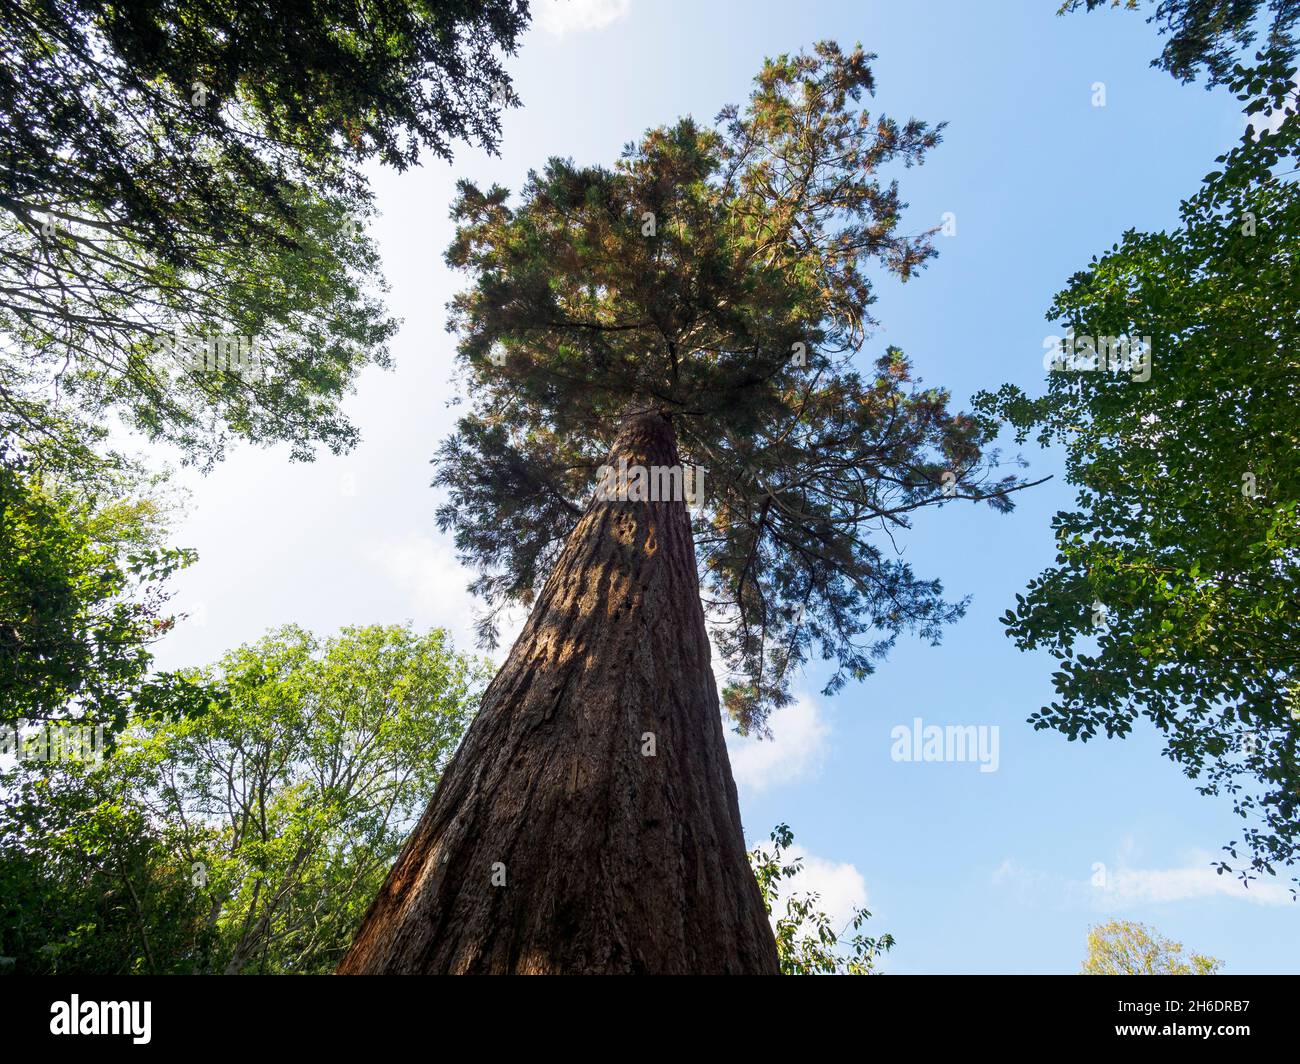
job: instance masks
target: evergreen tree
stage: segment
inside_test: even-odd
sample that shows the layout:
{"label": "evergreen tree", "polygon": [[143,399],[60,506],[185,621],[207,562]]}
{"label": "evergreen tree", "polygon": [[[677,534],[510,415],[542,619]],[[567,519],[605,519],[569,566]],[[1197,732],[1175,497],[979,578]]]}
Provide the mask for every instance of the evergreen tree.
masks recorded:
{"label": "evergreen tree", "polygon": [[813,648],[838,664],[827,691],[868,674],[904,630],[935,640],[964,609],[892,555],[892,538],[919,508],[965,497],[1008,509],[1013,478],[990,483],[984,449],[995,431],[992,421],[949,411],[945,392],[914,387],[907,360],[891,347],[864,376],[851,363],[873,328],[871,266],[908,279],[934,255],[931,233],[903,234],[899,188],[880,174],[889,163],[919,164],[940,139],[940,128],[867,114],[856,105],[875,88],[867,54],[822,43],[811,53],[766,62],[746,108],[724,108],[714,129],[687,119],[649,132],[610,169],[552,158],[511,208],[506,189],[461,183],[450,262],[472,278],[451,309],[461,360],[473,388],[473,407],[438,453],[436,481],[450,496],[437,518],[481,576],[475,587],[493,607],[530,603],[533,611],[423,818],[361,929],[342,971],[777,971],[776,947],[745,852],[712,671],[706,621],[729,669],[725,705],[740,728],[760,730]]}

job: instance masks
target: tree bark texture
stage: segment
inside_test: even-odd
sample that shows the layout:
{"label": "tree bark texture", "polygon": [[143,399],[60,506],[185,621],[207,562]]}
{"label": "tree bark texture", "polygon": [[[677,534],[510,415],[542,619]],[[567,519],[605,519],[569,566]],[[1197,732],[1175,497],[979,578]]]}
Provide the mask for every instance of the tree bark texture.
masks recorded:
{"label": "tree bark texture", "polygon": [[[778,973],[775,943],[747,857],[712,671],[688,513],[678,501],[593,501],[581,517],[504,665],[487,689],[478,713],[337,970],[341,973]],[[678,462],[671,425],[659,414],[639,414],[626,420],[610,454],[610,465],[673,466]]]}

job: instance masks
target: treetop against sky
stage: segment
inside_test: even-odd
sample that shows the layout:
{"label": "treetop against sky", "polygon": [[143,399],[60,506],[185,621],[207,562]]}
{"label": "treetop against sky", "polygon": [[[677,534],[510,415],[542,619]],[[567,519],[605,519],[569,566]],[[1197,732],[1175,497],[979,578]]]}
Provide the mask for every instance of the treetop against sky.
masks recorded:
{"label": "treetop against sky", "polygon": [[[440,855],[501,867],[497,887],[527,883],[584,919],[635,881],[637,825],[693,823],[713,856],[692,873],[669,834],[645,849],[680,896],[715,881],[760,932],[774,883],[751,896],[744,851],[774,823],[778,848],[822,894],[817,926],[855,927],[869,900],[876,932],[851,940],[864,969],[898,936],[893,970],[1071,970],[1090,923],[1142,920],[1225,961],[1227,971],[1291,967],[1296,913],[1282,878],[1296,850],[1294,373],[1295,5],[1288,0],[886,5],[569,2],[513,2],[363,7],[21,5],[3,27],[0,108],[7,108],[0,350],[7,654],[62,642],[52,668],[12,674],[29,713],[184,720],[221,676],[170,670],[234,653],[281,698],[265,631],[379,633],[403,616],[471,638],[466,580],[488,606],[479,635],[528,633],[484,699],[461,766],[428,765],[468,795],[484,773],[515,802],[432,803],[405,868],[436,877]],[[185,461],[195,507],[173,537],[162,495],[120,453],[116,414],[149,449],[145,464]],[[393,827],[326,937],[299,951],[323,970],[339,955],[406,831]],[[453,895],[483,917],[462,940],[429,944],[462,959],[498,935],[483,884],[466,872]],[[532,808],[558,818],[511,858],[521,810],[549,767],[561,782]],[[590,864],[586,833],[617,822],[620,845],[598,880],[564,880]],[[673,913],[651,905],[644,943],[666,967],[689,963],[691,946],[650,933]],[[100,800],[69,777],[45,812],[80,817]],[[752,936],[710,954],[721,968],[772,961]],[[197,898],[182,865],[169,866],[149,905]],[[1042,440],[1026,476],[1005,476],[997,447]],[[130,859],[172,861],[165,832],[138,834]],[[727,914],[701,892],[696,939]],[[36,860],[24,867],[53,904],[62,890]],[[785,941],[786,970],[824,970],[824,950],[795,963]],[[707,711],[719,693],[738,735]]]}
{"label": "treetop against sky", "polygon": [[876,89],[868,53],[824,42],[811,51],[766,61],[745,107],[724,106],[712,128],[688,118],[647,132],[609,168],[554,158],[529,176],[514,207],[505,188],[460,182],[448,264],[468,273],[472,284],[451,303],[461,362],[472,382],[473,408],[440,450],[437,482],[451,497],[438,514],[468,562],[484,572],[474,586],[493,606],[531,601],[590,496],[622,418],[636,410],[656,410],[671,421],[682,462],[707,469],[709,486],[695,530],[713,636],[730,670],[726,705],[741,728],[761,727],[769,711],[788,702],[788,679],[814,646],[840,665],[826,690],[869,674],[903,630],[934,640],[964,610],[875,542],[906,529],[911,512],[955,498],[986,500],[1007,511],[1016,478],[989,480],[994,422],[949,410],[946,391],[919,387],[903,354],[891,347],[865,376],[851,362],[874,325],[872,268],[905,281],[935,256],[934,231],[900,232],[903,201],[891,169],[918,166],[940,139],[940,127],[873,114],[863,106]]}

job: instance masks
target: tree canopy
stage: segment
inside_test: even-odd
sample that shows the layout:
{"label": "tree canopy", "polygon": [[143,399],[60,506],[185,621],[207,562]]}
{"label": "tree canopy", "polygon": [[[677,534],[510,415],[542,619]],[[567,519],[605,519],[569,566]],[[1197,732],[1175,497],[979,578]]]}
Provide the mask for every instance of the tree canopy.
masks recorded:
{"label": "tree canopy", "polygon": [[[418,161],[422,150],[447,159],[457,138],[495,147],[501,109],[517,102],[500,62],[527,22],[523,0],[296,5],[266,2],[109,5],[31,0],[7,7],[0,21],[0,394],[0,430],[26,440],[49,433],[49,421],[75,413],[95,427],[110,408],[149,438],[171,441],[194,461],[218,459],[228,437],[289,442],[301,459],[319,442],[338,452],[352,446],[356,435],[338,403],[363,365],[387,363],[386,345],[396,326],[383,309],[377,256],[363,229],[371,198],[361,164],[371,159],[400,168]],[[258,349],[256,373],[193,364],[183,349],[216,337],[240,337]]]}
{"label": "tree canopy", "polygon": [[877,974],[877,962],[896,944],[891,934],[870,937],[861,931],[871,914],[867,909],[855,907],[847,925],[837,930],[828,914],[819,908],[821,897],[815,892],[791,890],[792,881],[802,870],[803,858],[789,854],[795,840],[788,825],[780,824],[770,834],[771,846],[761,845],[750,851],[750,858],[769,917],[774,917],[773,924],[782,975],[814,975],[823,974],[866,975]]}
{"label": "tree canopy", "polygon": [[0,776],[0,953],[13,957],[20,972],[324,973],[332,970],[468,721],[485,678],[481,664],[455,653],[442,630],[419,634],[401,625],[351,628],[324,640],[291,625],[228,653],[212,667],[186,674],[212,696],[202,712],[175,718],[133,717],[104,762],[23,760]]}
{"label": "tree canopy", "polygon": [[880,174],[889,164],[918,165],[939,141],[942,127],[870,114],[857,106],[875,87],[868,54],[824,42],[813,53],[779,57],[764,64],[746,107],[727,106],[711,128],[688,118],[648,132],[610,168],[554,159],[529,176],[516,207],[505,188],[462,183],[453,213],[458,229],[446,261],[468,273],[471,285],[452,302],[450,323],[473,394],[472,408],[438,452],[436,481],[450,496],[437,514],[440,528],[453,530],[462,558],[482,572],[473,587],[492,606],[480,629],[491,640],[498,607],[532,600],[586,504],[620,421],[634,411],[655,410],[671,420],[682,463],[706,469],[705,497],[693,523],[713,638],[730,668],[726,705],[741,727],[761,726],[771,708],[786,701],[789,675],[815,648],[837,664],[828,692],[869,673],[903,630],[934,640],[964,610],[893,554],[891,538],[922,507],[964,497],[1008,509],[1013,477],[989,484],[985,447],[995,430],[985,418],[950,412],[945,391],[918,387],[903,353],[889,347],[866,373],[852,364],[874,327],[872,267],[907,280],[933,257],[932,231],[902,232],[899,185]]}
{"label": "tree canopy", "polygon": [[110,731],[123,725],[129,713],[184,713],[202,699],[201,692],[175,673],[151,673],[151,645],[173,626],[174,619],[166,610],[168,576],[196,560],[194,552],[165,544],[171,503],[159,478],[146,476],[129,466],[98,460],[83,450],[84,465],[72,476],[42,466],[40,452],[30,456],[0,441],[0,724],[11,728],[16,721],[85,720],[102,724]]}
{"label": "tree canopy", "polygon": [[1116,920],[1088,929],[1088,954],[1081,967],[1082,975],[1215,975],[1224,963],[1216,958],[1194,953],[1184,956],[1182,944],[1166,938],[1149,926],[1131,921]]}
{"label": "tree canopy", "polygon": [[[1157,23],[1160,35],[1168,38],[1161,53],[1150,65],[1166,70],[1184,83],[1194,81],[1202,71],[1206,74],[1207,88],[1230,82],[1237,62],[1256,44],[1285,58],[1295,58],[1297,45],[1296,32],[1300,17],[1300,3],[1295,0],[1148,0],[1147,6],[1156,8],[1146,21]],[[1083,9],[1089,12],[1106,6],[1136,10],[1142,7],[1140,0],[1064,0],[1058,13],[1063,14]]]}

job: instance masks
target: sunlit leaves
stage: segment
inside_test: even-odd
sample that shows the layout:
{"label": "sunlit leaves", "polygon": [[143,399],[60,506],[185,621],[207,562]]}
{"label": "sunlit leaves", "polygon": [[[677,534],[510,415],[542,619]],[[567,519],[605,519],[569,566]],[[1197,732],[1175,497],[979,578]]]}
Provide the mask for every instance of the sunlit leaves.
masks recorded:
{"label": "sunlit leaves", "polygon": [[1088,953],[1081,968],[1082,975],[1215,975],[1223,962],[1210,956],[1193,953],[1184,956],[1182,944],[1168,939],[1146,925],[1129,921],[1116,920],[1090,928],[1088,936]]}
{"label": "sunlit leaves", "polygon": [[[370,157],[399,168],[415,163],[424,149],[447,159],[457,138],[495,146],[501,108],[516,102],[500,62],[526,24],[526,7],[512,0],[450,4],[184,4],[18,3],[0,21],[0,340],[0,432],[32,445],[64,417],[95,426],[112,410],[150,439],[175,443],[188,461],[219,460],[230,438],[287,442],[300,459],[322,444],[337,454],[357,441],[340,403],[364,365],[387,365],[387,343],[397,326],[383,308],[377,253],[364,232],[372,201],[361,165]],[[266,374],[254,380],[226,371],[197,371],[156,356],[160,340],[178,334],[191,338],[239,336],[259,345]]]}
{"label": "sunlit leaves", "polygon": [[0,446],[0,723],[73,717],[102,723],[110,731],[122,725],[130,709],[183,712],[194,703],[188,685],[171,676],[149,676],[150,646],[173,625],[163,588],[167,577],[194,560],[194,552],[164,545],[165,515],[161,499],[142,478],[104,463],[95,474],[83,467],[74,481],[42,469],[13,451]]}
{"label": "sunlit leaves", "polygon": [[786,824],[780,824],[771,832],[771,846],[761,845],[750,852],[749,858],[763,898],[765,908],[772,922],[782,974],[793,975],[837,974],[850,975],[875,975],[878,962],[895,944],[892,935],[868,936],[861,931],[871,914],[864,908],[855,908],[846,925],[838,928],[820,907],[821,899],[816,892],[790,891],[790,881],[802,871],[803,858],[789,854],[794,835]]}
{"label": "sunlit leaves", "polygon": [[327,640],[290,625],[185,678],[214,694],[205,712],[166,719],[134,716],[104,765],[22,763],[7,774],[0,811],[0,938],[23,972],[214,972],[321,973],[332,971],[459,740],[486,678],[480,664],[455,653],[442,630],[421,634],[400,626],[350,628]]}

